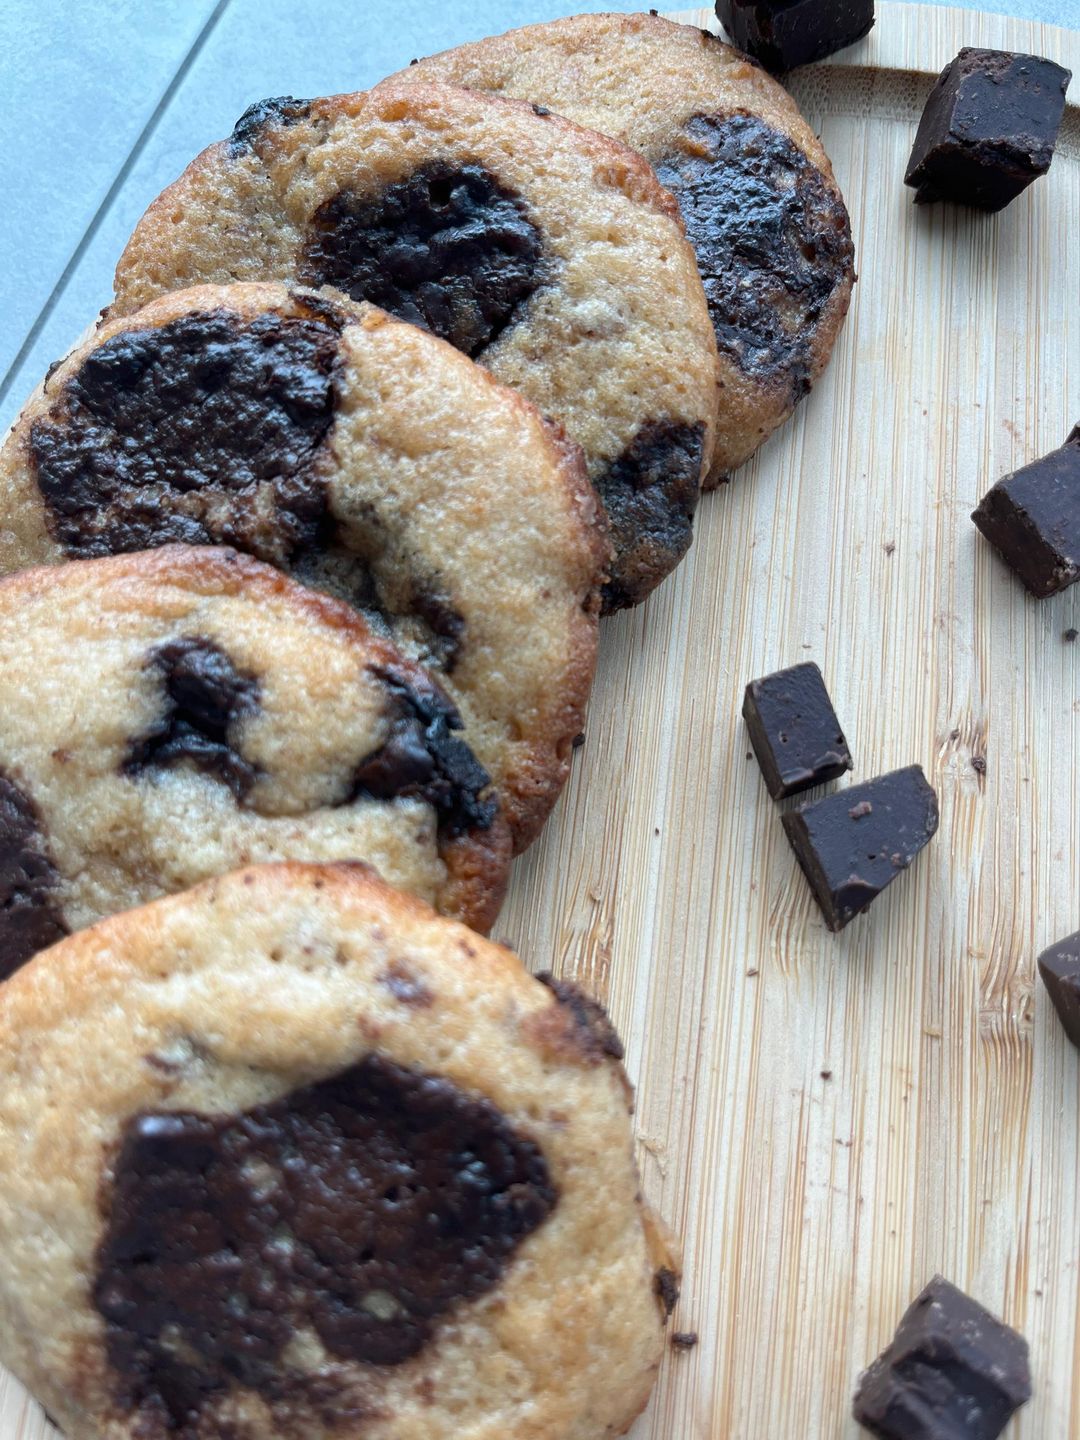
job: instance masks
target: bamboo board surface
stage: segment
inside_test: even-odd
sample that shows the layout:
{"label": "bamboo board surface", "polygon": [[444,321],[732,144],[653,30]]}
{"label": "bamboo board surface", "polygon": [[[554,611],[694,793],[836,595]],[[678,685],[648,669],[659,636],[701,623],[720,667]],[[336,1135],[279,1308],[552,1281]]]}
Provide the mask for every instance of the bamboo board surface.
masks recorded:
{"label": "bamboo board surface", "polygon": [[[1080,624],[1080,589],[1034,603],[977,536],[968,513],[994,478],[1061,443],[1080,410],[1080,107],[1070,105],[1051,174],[996,219],[942,206],[916,212],[901,179],[922,102],[937,72],[963,43],[1030,50],[1080,70],[1080,35],[994,15],[888,4],[868,42],[793,78],[792,87],[829,151],[852,214],[861,280],[829,374],[787,427],[729,485],[703,501],[690,557],[642,609],[607,622],[585,744],[556,817],[518,869],[498,932],[532,964],[576,977],[606,1001],[627,1042],[646,1192],[681,1237],[687,1276],[673,1328],[699,1332],[697,1348],[667,1356],[655,1397],[632,1440],[857,1440],[849,1405],[857,1374],[886,1343],[910,1298],[939,1269],[1026,1333],[1031,1344],[1036,1398],[1007,1433],[1011,1440],[1077,1440],[1080,1427],[1080,1068],[1033,976],[1037,950],[1080,925],[1080,646],[1062,635]],[[941,830],[917,864],[840,937],[826,933],[752,760],[739,710],[746,680],[809,657],[820,662],[856,758],[855,781],[917,760],[940,792]],[[54,1433],[17,1383],[0,1377],[0,1440],[39,1440]],[[675,17],[711,25],[709,10]]]}

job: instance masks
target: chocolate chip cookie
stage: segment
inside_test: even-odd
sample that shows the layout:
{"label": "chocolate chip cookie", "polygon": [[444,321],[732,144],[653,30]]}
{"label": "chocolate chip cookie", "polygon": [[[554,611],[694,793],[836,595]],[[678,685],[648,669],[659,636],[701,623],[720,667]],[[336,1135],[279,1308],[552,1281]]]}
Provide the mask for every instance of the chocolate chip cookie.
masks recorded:
{"label": "chocolate chip cookie", "polygon": [[0,582],[0,979],[39,950],[96,920],[252,861],[365,859],[390,881],[480,928],[493,922],[506,881],[510,845],[488,777],[470,749],[454,706],[428,674],[368,628],[350,608],[296,584],[269,567],[229,550],[174,546],[155,551],[32,570]]}
{"label": "chocolate chip cookie", "polygon": [[611,610],[639,602],[674,567],[689,546],[700,479],[711,465],[718,384],[716,349],[702,286],[674,204],[649,167],[627,148],[531,105],[472,93],[439,83],[392,82],[365,93],[310,101],[266,101],[245,114],[229,140],[210,147],[149,208],[119,262],[112,316],[128,314],[163,291],[194,283],[267,278],[327,287],[375,304],[448,340],[560,422],[585,451],[591,478],[608,512],[615,555],[604,603]]}
{"label": "chocolate chip cookie", "polygon": [[170,542],[234,545],[360,608],[372,626],[441,678],[465,720],[470,744],[492,777],[517,850],[536,836],[566,778],[595,666],[599,597],[607,551],[602,515],[576,447],[518,396],[451,347],[372,308],[275,285],[239,285],[170,293],[134,316],[109,323],[55,371],[27,407],[0,454],[0,574],[28,565],[144,549]]}
{"label": "chocolate chip cookie", "polygon": [[373,1440],[593,1439],[621,1434],[645,1404],[659,1360],[671,1261],[639,1194],[619,1042],[601,1009],[568,986],[538,983],[511,954],[384,885],[364,867],[288,864],[247,869],[109,920],[58,945],[0,988],[0,1357],[57,1419],[68,1440],[309,1440],[313,1435]]}
{"label": "chocolate chip cookie", "polygon": [[425,59],[395,79],[427,86],[433,79],[534,102],[618,139],[641,153],[677,200],[697,256],[720,351],[722,381],[712,479],[715,483],[747,458],[805,396],[826,365],[848,307],[853,279],[853,249],[847,213],[827,156],[787,92],[752,60],[705,32],[651,14],[576,16],[516,30]]}

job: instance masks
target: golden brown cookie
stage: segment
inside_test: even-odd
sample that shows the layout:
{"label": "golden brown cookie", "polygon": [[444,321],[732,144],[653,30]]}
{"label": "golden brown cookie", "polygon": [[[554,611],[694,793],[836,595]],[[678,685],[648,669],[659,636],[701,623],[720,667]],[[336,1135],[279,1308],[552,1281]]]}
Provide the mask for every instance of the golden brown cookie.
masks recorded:
{"label": "golden brown cookie", "polygon": [[247,284],[170,293],[137,314],[109,323],[65,361],[31,400],[0,453],[0,575],[30,565],[146,548],[170,542],[234,545],[362,609],[370,623],[439,677],[461,711],[473,749],[494,780],[517,850],[534,839],[566,780],[595,665],[599,595],[607,553],[601,513],[577,450],[530,405],[444,343],[375,309],[273,285]]}
{"label": "golden brown cookie", "polygon": [[310,101],[276,100],[251,108],[228,141],[210,147],[156,200],[138,226],[117,267],[113,316],[128,313],[164,291],[194,283],[267,278],[335,288],[428,328],[462,349],[561,423],[585,451],[590,476],[609,514],[614,551],[606,608],[636,604],[675,566],[687,549],[700,479],[711,463],[718,380],[716,351],[702,286],[673,201],[640,157],[613,141],[526,104],[468,93],[450,85],[390,82],[369,92]]}
{"label": "golden brown cookie", "polygon": [[486,775],[467,744],[452,704],[427,673],[369,630],[357,613],[232,550],[172,546],[156,551],[26,571],[0,583],[0,979],[40,949],[97,920],[253,861],[364,859],[388,880],[477,927],[489,927],[498,911],[510,864],[508,836]]}
{"label": "golden brown cookie", "polygon": [[638,1191],[619,1042],[599,1007],[565,986],[539,984],[511,954],[385,886],[363,867],[285,865],[248,869],[110,920],[61,943],[18,972],[0,995],[0,1356],[75,1440],[589,1440],[622,1434],[645,1403],[658,1365],[670,1261]]}
{"label": "golden brown cookie", "polygon": [[740,465],[789,414],[822,374],[846,314],[853,280],[853,250],[847,212],[825,151],[788,93],[753,61],[706,32],[647,14],[600,14],[571,17],[520,29],[430,57],[394,78],[426,86],[434,79],[541,104],[583,125],[610,135],[640,152],[679,202],[704,282],[720,352],[722,381],[712,484]]}

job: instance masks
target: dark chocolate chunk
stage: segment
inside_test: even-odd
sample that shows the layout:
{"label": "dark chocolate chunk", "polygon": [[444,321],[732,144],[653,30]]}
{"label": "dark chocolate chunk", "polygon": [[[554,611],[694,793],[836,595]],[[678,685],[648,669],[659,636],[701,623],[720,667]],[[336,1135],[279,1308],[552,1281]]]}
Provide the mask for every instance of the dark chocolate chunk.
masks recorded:
{"label": "dark chocolate chunk", "polygon": [[220,311],[191,313],[158,328],[122,332],[92,351],[58,397],[47,419],[31,426],[30,450],[51,533],[70,555],[83,558],[152,548],[169,542],[234,544],[268,562],[282,564],[298,547],[315,542],[326,508],[324,484],[315,471],[319,452],[334,417],[334,378],[338,360],[338,333],[325,321],[264,314],[251,321]]}
{"label": "dark chocolate chunk", "polygon": [[324,202],[313,216],[301,263],[301,279],[315,286],[332,285],[358,300],[367,300],[401,318],[424,327],[473,357],[488,346],[512,323],[544,278],[542,235],[529,217],[523,200],[481,166],[432,163],[366,199],[346,189]]}
{"label": "dark chocolate chunk", "polygon": [[734,44],[754,57],[773,73],[783,73],[797,66],[819,60],[859,40],[870,31],[874,23],[874,0],[716,0],[715,12]]}
{"label": "dark chocolate chunk", "polygon": [[937,1275],[907,1310],[889,1347],[862,1376],[853,1406],[854,1419],[883,1440],[996,1440],[1013,1414],[1031,1397],[1027,1344],[1024,1338],[944,1279]]}
{"label": "dark chocolate chunk", "polygon": [[697,258],[720,351],[757,382],[786,387],[793,405],[809,390],[815,328],[835,290],[851,272],[853,249],[846,211],[840,197],[826,185],[818,169],[788,137],[754,116],[737,113],[728,115],[696,115],[685,124],[686,151],[673,153],[656,166],[659,180],[676,196]]}
{"label": "dark chocolate chunk", "polygon": [[661,1303],[664,1313],[665,1319],[670,1318],[678,1301],[680,1294],[678,1277],[674,1271],[667,1267],[660,1267],[654,1277],[654,1292]]}
{"label": "dark chocolate chunk", "polygon": [[785,831],[831,931],[839,931],[864,909],[913,861],[937,830],[939,819],[937,797],[919,765],[913,765],[834,793],[782,816]]}
{"label": "dark chocolate chunk", "polygon": [[834,779],[852,767],[852,758],[817,664],[806,662],[748,683],[742,711],[766,786],[775,800]]}
{"label": "dark chocolate chunk", "polygon": [[965,47],[940,75],[925,105],[904,181],[916,189],[915,203],[949,200],[990,211],[1001,210],[1049,168],[1065,105],[1065,93],[1072,73],[1050,61],[1031,55]]}
{"label": "dark chocolate chunk", "polygon": [[625,1054],[624,1047],[604,1007],[574,983],[556,978],[550,971],[537,974],[537,979],[551,991],[559,1002],[570,1011],[579,1028],[585,1052],[590,1059],[598,1062],[607,1056],[621,1061]]}
{"label": "dark chocolate chunk", "polygon": [[1015,572],[1032,595],[1042,599],[1064,589],[1080,580],[1080,427],[1075,428],[1064,445],[995,483],[972,514],[973,522]]}
{"label": "dark chocolate chunk", "polygon": [[59,875],[49,856],[38,813],[31,799],[7,777],[0,773],[0,980],[6,979],[37,952],[61,939],[69,932],[54,897]]}
{"label": "dark chocolate chunk", "polygon": [[1070,1041],[1080,1049],[1080,931],[1050,946],[1038,958],[1039,973]]}
{"label": "dark chocolate chunk", "polygon": [[203,772],[214,776],[229,787],[238,801],[245,799],[257,777],[255,767],[245,760],[236,746],[233,726],[259,708],[259,684],[255,677],[238,671],[229,657],[216,643],[200,637],[188,637],[159,646],[149,657],[149,665],[161,678],[164,692],[161,718],[144,734],[132,742],[123,769],[130,777],[186,760]]}
{"label": "dark chocolate chunk", "polygon": [[444,1080],[370,1055],[350,1070],[234,1116],[172,1111],[142,1113],[129,1121],[102,1197],[106,1225],[92,1296],[106,1324],[107,1349],[120,1404],[147,1420],[139,1435],[191,1440],[217,1430],[200,1424],[202,1412],[235,1383],[259,1391],[269,1400],[303,1391],[304,1376],[289,1367],[288,1346],[298,1336],[313,1333],[332,1356],[375,1366],[401,1364],[425,1348],[442,1316],[495,1286],[518,1246],[553,1211],[558,1198],[541,1151],[494,1107]]}
{"label": "dark chocolate chunk", "polygon": [[254,103],[245,110],[235,125],[228,142],[230,152],[235,156],[252,147],[266,126],[288,127],[306,119],[310,113],[311,101],[286,96],[265,99]]}
{"label": "dark chocolate chunk", "polygon": [[608,516],[612,546],[618,558],[618,571],[603,589],[603,614],[638,604],[651,591],[657,574],[668,574],[692,543],[692,522],[698,499],[704,456],[704,426],[665,420],[644,423],[626,449],[594,482]]}
{"label": "dark chocolate chunk", "polygon": [[430,629],[430,639],[424,651],[424,664],[436,663],[448,676],[453,673],[462,650],[466,629],[464,617],[443,597],[433,592],[412,587],[410,610]]}
{"label": "dark chocolate chunk", "polygon": [[671,1337],[671,1343],[677,1349],[685,1351],[692,1349],[697,1346],[699,1339],[697,1332],[674,1332]]}
{"label": "dark chocolate chunk", "polygon": [[387,685],[391,699],[391,734],[386,741],[360,763],[355,774],[353,795],[379,799],[420,798],[436,808],[441,829],[453,837],[473,829],[489,829],[496,811],[496,800],[481,797],[491,780],[466,743],[452,732],[462,729],[461,716],[443,693],[432,686],[422,691],[393,671],[372,666],[372,672]]}

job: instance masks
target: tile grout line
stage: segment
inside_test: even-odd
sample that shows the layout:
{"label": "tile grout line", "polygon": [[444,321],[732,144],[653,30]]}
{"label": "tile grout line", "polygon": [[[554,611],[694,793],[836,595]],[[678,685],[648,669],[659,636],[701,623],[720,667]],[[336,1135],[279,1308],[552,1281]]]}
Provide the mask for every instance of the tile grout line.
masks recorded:
{"label": "tile grout line", "polygon": [[100,228],[122,187],[145,148],[163,115],[191,69],[231,0],[218,0],[163,93],[98,207],[3,377],[0,381],[0,405],[4,402],[18,373],[67,287],[72,276]]}

